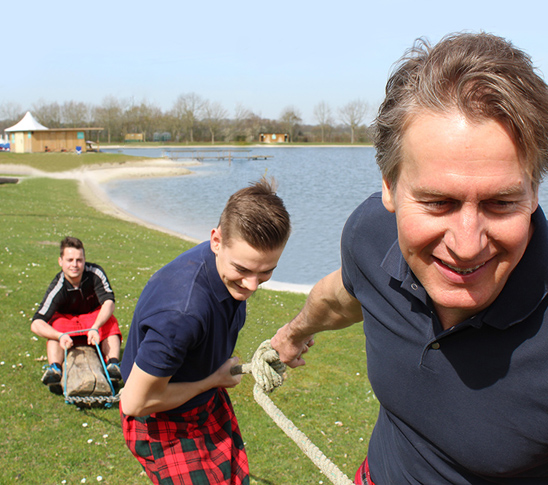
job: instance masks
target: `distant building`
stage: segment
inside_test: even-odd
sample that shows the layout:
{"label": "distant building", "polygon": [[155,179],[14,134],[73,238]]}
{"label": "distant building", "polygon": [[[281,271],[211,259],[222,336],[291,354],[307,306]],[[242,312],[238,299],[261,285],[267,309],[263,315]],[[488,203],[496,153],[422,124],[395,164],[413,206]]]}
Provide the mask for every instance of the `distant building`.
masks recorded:
{"label": "distant building", "polygon": [[144,140],[144,134],[142,133],[129,133],[125,135],[124,140],[126,142],[143,142]]}
{"label": "distant building", "polygon": [[155,132],[153,135],[153,141],[156,142],[170,142],[171,140],[171,133],[169,132],[165,132],[159,133],[161,132]]}
{"label": "distant building", "polygon": [[41,124],[34,118],[30,112],[27,112],[23,118],[17,123],[11,127],[4,130],[9,143],[11,152],[20,153],[31,153],[51,151],[75,151],[77,152],[86,151],[86,132],[100,131],[104,128],[61,128],[49,129]]}
{"label": "distant building", "polygon": [[284,133],[261,133],[260,136],[260,142],[265,143],[287,143],[288,141],[289,135]]}

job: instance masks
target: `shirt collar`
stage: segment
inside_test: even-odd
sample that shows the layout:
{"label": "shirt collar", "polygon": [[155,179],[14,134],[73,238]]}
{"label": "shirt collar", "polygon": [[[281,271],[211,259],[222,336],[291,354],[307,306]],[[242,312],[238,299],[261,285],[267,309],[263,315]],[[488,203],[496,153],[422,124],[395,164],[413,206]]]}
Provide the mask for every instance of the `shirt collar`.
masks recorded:
{"label": "shirt collar", "polygon": [[[512,273],[503,289],[491,306],[476,316],[474,327],[482,322],[499,329],[504,329],[523,320],[537,308],[540,303],[548,293],[548,225],[543,211],[539,206],[532,216],[532,221],[535,230],[522,258]],[[411,271],[401,252],[397,238],[387,252],[381,264],[382,268],[393,278],[401,283],[400,287],[427,305],[428,296],[422,285]]]}
{"label": "shirt collar", "polygon": [[496,328],[503,329],[521,321],[526,318],[533,312],[548,293],[548,227],[545,215],[540,206],[532,216],[532,222],[534,226],[534,233],[522,258],[512,273],[503,289],[495,301],[485,312],[483,319],[486,323]]}
{"label": "shirt collar", "polygon": [[220,302],[232,297],[226,286],[223,282],[217,270],[215,253],[211,249],[209,240],[202,244],[202,255],[210,288],[217,299]]}

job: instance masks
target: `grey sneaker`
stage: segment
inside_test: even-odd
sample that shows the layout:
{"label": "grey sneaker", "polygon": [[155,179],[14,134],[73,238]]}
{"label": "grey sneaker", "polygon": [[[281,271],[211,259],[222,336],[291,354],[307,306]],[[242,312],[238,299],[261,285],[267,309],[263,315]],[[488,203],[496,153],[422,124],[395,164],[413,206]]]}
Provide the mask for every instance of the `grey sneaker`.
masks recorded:
{"label": "grey sneaker", "polygon": [[46,366],[46,370],[43,375],[41,379],[43,384],[47,385],[59,383],[61,381],[62,371],[58,364],[55,363],[48,366]]}

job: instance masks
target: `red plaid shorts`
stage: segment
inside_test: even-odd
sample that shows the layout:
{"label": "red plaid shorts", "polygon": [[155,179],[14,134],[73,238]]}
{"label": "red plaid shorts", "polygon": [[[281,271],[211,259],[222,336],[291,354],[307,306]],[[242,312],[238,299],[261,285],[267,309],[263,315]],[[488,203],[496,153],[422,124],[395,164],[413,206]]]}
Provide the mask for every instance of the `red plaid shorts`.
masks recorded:
{"label": "red plaid shorts", "polygon": [[226,389],[219,389],[209,402],[185,413],[154,413],[148,416],[137,418],[124,415],[121,411],[122,425],[126,444],[140,463],[154,484],[167,485],[208,485],[213,484],[236,485],[249,485],[249,465],[239,427]]}

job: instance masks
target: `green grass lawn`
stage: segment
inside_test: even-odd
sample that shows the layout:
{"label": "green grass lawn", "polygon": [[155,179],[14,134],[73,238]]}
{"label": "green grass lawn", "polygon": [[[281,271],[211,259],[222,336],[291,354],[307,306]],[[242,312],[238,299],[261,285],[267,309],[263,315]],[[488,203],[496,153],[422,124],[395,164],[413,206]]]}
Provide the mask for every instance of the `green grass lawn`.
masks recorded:
{"label": "green grass lawn", "polygon": [[[104,266],[116,294],[118,317],[123,335],[127,335],[134,307],[145,283],[154,272],[191,245],[183,240],[102,214],[84,204],[74,181],[38,178],[0,186],[0,427],[0,483],[55,484],[96,483],[100,476],[105,484],[145,484],[150,482],[123,442],[117,405],[110,409],[81,409],[65,403],[62,397],[51,394],[40,381],[45,360],[45,343],[30,332],[30,320],[48,285],[58,268],[58,243],[66,235],[76,235],[85,242],[87,259]],[[379,407],[367,381],[363,333],[359,324],[342,331],[320,334],[304,368],[289,370],[286,383],[272,394],[273,402],[351,479],[363,459]],[[248,451],[253,484],[289,485],[330,483],[297,447],[270,419],[252,398],[253,377],[245,376],[241,385],[230,391]],[[260,290],[249,300],[247,321],[235,351],[242,361],[249,361],[256,347],[297,313],[305,301],[305,295]],[[43,162],[37,157],[20,156],[13,159],[0,154],[0,163],[24,163],[35,166]],[[64,154],[58,154],[57,171],[73,168],[91,153],[63,162]],[[102,154],[95,154],[93,164],[106,162]]]}

